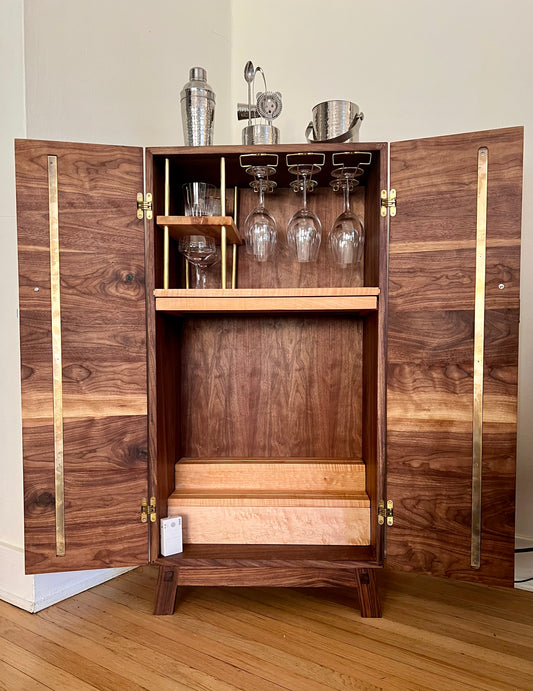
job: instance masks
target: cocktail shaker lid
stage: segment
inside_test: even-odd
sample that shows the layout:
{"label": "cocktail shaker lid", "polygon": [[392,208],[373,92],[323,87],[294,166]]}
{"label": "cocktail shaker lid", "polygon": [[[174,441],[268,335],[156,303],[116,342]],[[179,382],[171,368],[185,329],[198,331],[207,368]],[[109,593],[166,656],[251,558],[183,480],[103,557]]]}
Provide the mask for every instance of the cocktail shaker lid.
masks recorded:
{"label": "cocktail shaker lid", "polygon": [[189,74],[189,81],[184,86],[180,95],[180,100],[186,98],[188,94],[194,93],[195,96],[203,96],[211,100],[215,101],[215,93],[207,82],[207,69],[197,66],[190,68]]}

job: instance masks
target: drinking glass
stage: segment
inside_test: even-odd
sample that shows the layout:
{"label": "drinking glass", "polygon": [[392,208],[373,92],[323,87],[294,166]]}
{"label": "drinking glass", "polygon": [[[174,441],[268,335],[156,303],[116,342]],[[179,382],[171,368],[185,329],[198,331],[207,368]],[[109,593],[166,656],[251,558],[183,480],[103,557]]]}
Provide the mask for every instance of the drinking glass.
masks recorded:
{"label": "drinking glass", "polygon": [[183,185],[184,206],[185,216],[201,216],[208,215],[209,211],[209,199],[214,195],[215,186],[204,182],[190,182]]}
{"label": "drinking glass", "polygon": [[307,208],[307,191],[314,189],[316,181],[309,179],[310,172],[301,166],[299,173],[302,177],[295,182],[290,184],[296,189],[301,189],[303,196],[303,207],[296,212],[289,221],[287,233],[287,243],[292,253],[299,263],[304,263],[317,261],[322,237],[322,227],[319,218]]}
{"label": "drinking glass", "polygon": [[348,173],[344,178],[333,183],[334,189],[342,189],[344,196],[344,210],[335,220],[329,234],[329,248],[335,263],[343,268],[359,263],[363,257],[364,239],[364,227],[361,219],[350,209],[350,192],[358,182],[350,178]]}
{"label": "drinking glass", "polygon": [[267,181],[259,178],[256,185],[259,195],[259,204],[248,215],[245,221],[245,226],[244,235],[246,250],[251,255],[259,262],[264,262],[270,260],[274,255],[277,243],[277,229],[275,219],[266,209],[264,205],[264,193],[268,186]]}
{"label": "drinking glass", "polygon": [[196,288],[200,288],[204,289],[206,286],[206,276],[205,269],[217,261],[217,250],[214,238],[208,236],[198,235],[191,235],[180,238],[179,243],[179,250],[191,264],[195,266],[196,280]]}

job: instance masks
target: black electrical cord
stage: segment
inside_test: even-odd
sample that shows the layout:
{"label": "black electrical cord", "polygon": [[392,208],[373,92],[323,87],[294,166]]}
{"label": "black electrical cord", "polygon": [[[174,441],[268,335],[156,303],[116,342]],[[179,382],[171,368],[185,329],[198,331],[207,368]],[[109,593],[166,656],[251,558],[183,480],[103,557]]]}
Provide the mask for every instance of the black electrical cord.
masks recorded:
{"label": "black electrical cord", "polygon": [[515,580],[514,583],[524,583],[533,580],[533,577],[531,577],[521,580]]}
{"label": "black electrical cord", "polygon": [[533,547],[529,548],[518,548],[514,550],[516,554],[517,553],[522,553],[529,552],[533,552]]}

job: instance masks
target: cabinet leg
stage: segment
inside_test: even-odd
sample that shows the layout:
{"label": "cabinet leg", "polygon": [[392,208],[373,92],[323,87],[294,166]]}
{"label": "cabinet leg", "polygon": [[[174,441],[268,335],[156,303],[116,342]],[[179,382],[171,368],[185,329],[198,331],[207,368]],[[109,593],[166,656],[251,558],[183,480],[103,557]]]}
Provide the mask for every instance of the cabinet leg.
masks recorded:
{"label": "cabinet leg", "polygon": [[179,568],[163,566],[159,566],[159,571],[156,592],[154,610],[154,615],[172,615],[174,612],[177,593]]}
{"label": "cabinet leg", "polygon": [[380,603],[377,589],[374,569],[366,569],[356,569],[355,575],[356,579],[356,585],[358,593],[360,606],[361,616],[366,617],[380,618],[382,616]]}

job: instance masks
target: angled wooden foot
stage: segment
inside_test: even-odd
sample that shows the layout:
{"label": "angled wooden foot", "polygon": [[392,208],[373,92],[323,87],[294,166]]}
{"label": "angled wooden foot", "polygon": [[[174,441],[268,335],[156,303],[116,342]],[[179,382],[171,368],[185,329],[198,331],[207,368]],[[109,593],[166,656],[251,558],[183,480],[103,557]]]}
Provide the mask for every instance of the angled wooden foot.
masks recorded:
{"label": "angled wooden foot", "polygon": [[156,592],[154,610],[154,615],[172,615],[174,612],[177,593],[179,568],[163,566],[159,566],[159,571]]}
{"label": "angled wooden foot", "polygon": [[379,598],[377,589],[374,569],[366,569],[362,568],[355,571],[356,581],[356,585],[358,593],[360,606],[361,616],[366,617],[380,618],[382,616]]}

